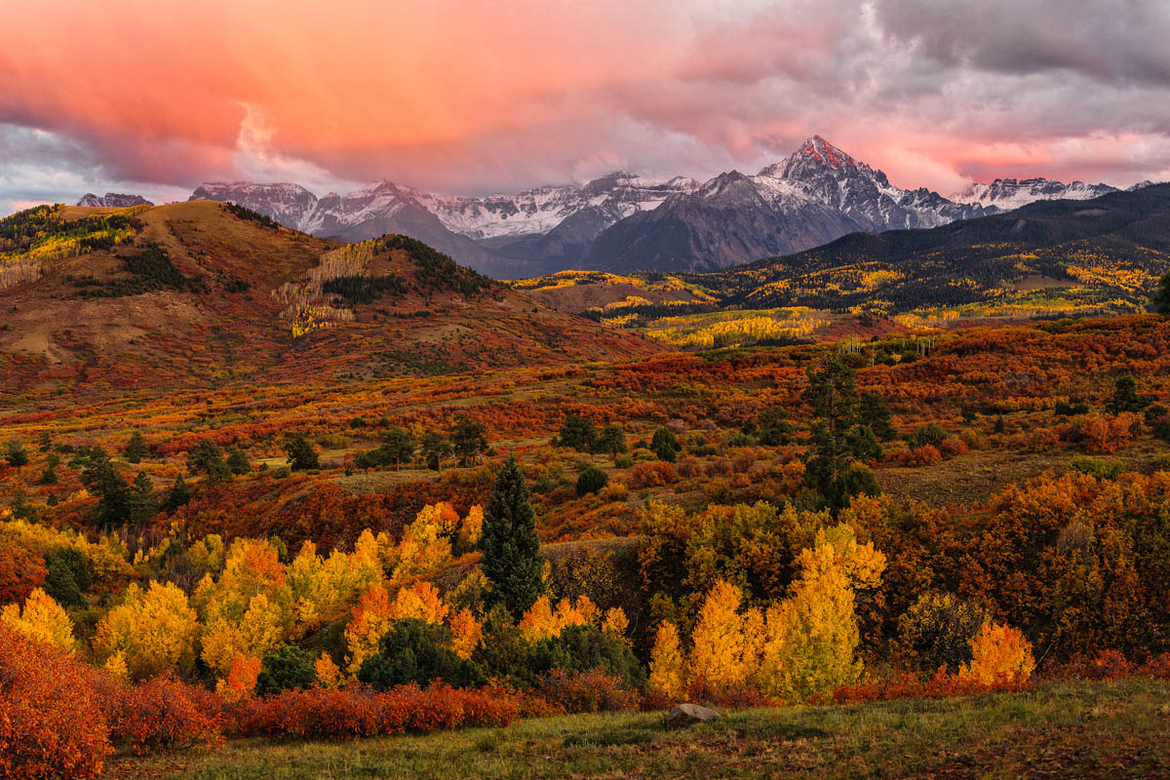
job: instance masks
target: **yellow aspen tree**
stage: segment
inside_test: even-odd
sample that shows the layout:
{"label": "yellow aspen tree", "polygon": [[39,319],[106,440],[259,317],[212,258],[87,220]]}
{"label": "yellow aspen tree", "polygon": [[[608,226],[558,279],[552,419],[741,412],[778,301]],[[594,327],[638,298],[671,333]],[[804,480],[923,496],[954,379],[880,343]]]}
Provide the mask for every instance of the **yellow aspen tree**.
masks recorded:
{"label": "yellow aspen tree", "polygon": [[984,685],[1000,683],[1022,683],[1028,680],[1035,668],[1032,646],[1019,630],[1007,625],[988,621],[984,623],[980,632],[971,640],[972,662],[961,665],[959,674],[961,678],[976,681]]}
{"label": "yellow aspen tree", "polygon": [[321,656],[316,660],[314,666],[316,673],[318,686],[323,688],[332,689],[340,688],[344,682],[344,678],[340,668],[338,666],[327,652],[322,652]]}
{"label": "yellow aspen tree", "polygon": [[165,670],[182,671],[190,668],[194,661],[194,643],[199,630],[197,614],[190,606],[186,594],[172,583],[150,582],[145,592],[136,584],[131,584],[127,590],[122,604],[114,607],[99,621],[92,645],[98,657],[121,656],[132,679],[143,679]]}
{"label": "yellow aspen tree", "polygon": [[42,642],[73,652],[75,644],[72,622],[64,609],[41,588],[35,588],[25,600],[23,608],[16,604],[9,604],[0,611],[0,622],[8,625],[31,639]]}
{"label": "yellow aspen tree", "polygon": [[522,616],[518,626],[523,637],[531,643],[550,638],[557,634],[554,616],[548,595],[541,595],[534,603]]}
{"label": "yellow aspen tree", "polygon": [[397,581],[413,575],[433,571],[451,558],[451,544],[445,533],[450,525],[458,523],[458,517],[448,505],[441,503],[424,507],[413,522],[404,529],[403,536],[395,552],[395,565],[390,579]]}
{"label": "yellow aspen tree", "polygon": [[111,678],[120,683],[130,683],[130,674],[122,652],[117,652],[109,657],[102,668]]}
{"label": "yellow aspen tree", "polygon": [[482,533],[484,516],[482,507],[478,505],[473,505],[461,522],[458,535],[463,549],[474,549],[478,544]]}
{"label": "yellow aspen tree", "polygon": [[874,548],[872,542],[862,545],[858,543],[854,528],[844,522],[831,528],[817,530],[813,547],[804,549],[798,556],[797,562],[801,569],[803,578],[807,580],[815,579],[829,567],[840,567],[848,579],[850,586],[855,589],[866,590],[878,588],[887,564],[886,556]]}
{"label": "yellow aspen tree", "polygon": [[621,607],[614,607],[606,611],[602,623],[602,630],[611,633],[620,638],[629,646],[630,642],[626,635],[629,626],[629,622],[625,612]]}
{"label": "yellow aspen tree", "polygon": [[442,599],[436,587],[428,582],[419,581],[410,586],[398,590],[392,607],[391,616],[393,620],[408,618],[417,618],[433,624],[442,623],[447,616],[449,609]]}
{"label": "yellow aspen tree", "polygon": [[463,609],[453,615],[450,622],[453,638],[452,648],[462,659],[469,659],[475,649],[480,643],[482,639],[482,627],[469,609]]}
{"label": "yellow aspen tree", "polygon": [[737,686],[745,681],[747,674],[744,664],[745,642],[742,616],[738,613],[742,602],[742,594],[738,588],[723,580],[718,580],[710,590],[700,610],[692,638],[693,647],[690,666],[690,679],[703,682],[721,688]]}
{"label": "yellow aspen tree", "polygon": [[765,638],[756,682],[764,693],[791,701],[803,701],[816,694],[827,695],[838,687],[856,682],[862,667],[855,659],[855,651],[859,641],[859,630],[854,607],[854,594],[843,566],[833,565],[834,555],[831,548],[824,546],[801,558],[809,564],[798,580],[793,583],[792,596],[769,609],[765,621]]}
{"label": "yellow aspen tree", "polygon": [[686,676],[686,659],[682,649],[678,629],[672,621],[664,621],[657,630],[655,642],[651,654],[649,682],[652,689],[656,690],[673,699],[681,698],[685,694],[687,681]]}

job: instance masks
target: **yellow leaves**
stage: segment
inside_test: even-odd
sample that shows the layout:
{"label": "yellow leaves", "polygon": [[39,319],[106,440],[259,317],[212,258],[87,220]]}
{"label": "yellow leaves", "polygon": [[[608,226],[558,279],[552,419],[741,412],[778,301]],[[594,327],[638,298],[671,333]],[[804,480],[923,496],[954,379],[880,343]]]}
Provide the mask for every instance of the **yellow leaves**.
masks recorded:
{"label": "yellow leaves", "polygon": [[652,689],[656,690],[673,699],[682,698],[686,690],[686,660],[681,644],[677,627],[673,622],[665,621],[658,628],[651,656],[649,682]]}
{"label": "yellow leaves", "polygon": [[403,537],[393,557],[397,561],[390,579],[399,581],[411,575],[433,571],[451,558],[451,545],[448,537],[444,535],[452,526],[458,523],[458,517],[447,503],[439,503],[422,509],[411,524],[404,529]]}
{"label": "yellow leaves", "polygon": [[469,659],[475,649],[480,643],[482,639],[482,627],[469,609],[463,609],[453,615],[450,622],[450,626],[453,636],[453,648],[457,655],[464,659]]}
{"label": "yellow leaves", "polygon": [[613,607],[606,611],[601,626],[603,630],[613,634],[629,644],[626,634],[629,626],[629,621],[623,609],[619,607]]}
{"label": "yellow leaves", "polygon": [[1000,683],[1019,683],[1028,680],[1036,667],[1031,645],[1019,630],[1005,624],[986,622],[979,633],[971,641],[972,661],[960,667],[959,677],[975,680],[984,685]]}
{"label": "yellow leaves", "polygon": [[845,522],[833,527],[817,531],[813,547],[804,549],[796,559],[802,571],[801,577],[808,582],[824,575],[829,568],[840,567],[854,589],[874,589],[880,586],[882,574],[886,567],[886,556],[874,548],[872,542],[864,545],[858,544],[855,530]]}
{"label": "yellow leaves", "polygon": [[828,694],[837,687],[855,682],[861,673],[861,664],[853,658],[859,639],[859,631],[854,608],[854,595],[842,566],[829,566],[808,571],[793,585],[793,595],[768,609],[760,671],[760,688],[767,694],[794,701],[803,701],[815,694]]}
{"label": "yellow leaves", "polygon": [[479,543],[483,527],[484,516],[482,507],[474,504],[469,510],[467,516],[463,519],[459,534],[463,547],[467,549],[474,549]]}
{"label": "yellow leaves", "polygon": [[646,334],[683,348],[705,348],[749,344],[764,339],[795,338],[807,336],[830,323],[826,320],[816,317],[812,310],[804,307],[749,310],[731,310],[711,313],[660,318],[649,323],[646,328]]}
{"label": "yellow leaves", "polygon": [[119,657],[129,676],[135,679],[142,679],[166,670],[178,671],[189,666],[194,659],[194,642],[199,629],[196,611],[189,606],[186,594],[174,584],[151,582],[145,592],[135,583],[126,591],[123,603],[111,609],[98,624],[92,646],[97,656]]}
{"label": "yellow leaves", "polygon": [[733,687],[744,683],[749,672],[744,663],[747,644],[744,632],[744,620],[739,611],[742,601],[742,594],[738,588],[720,579],[710,590],[700,610],[697,623],[692,635],[693,647],[690,662],[690,679],[699,680],[718,687]]}
{"label": "yellow leaves", "polygon": [[314,666],[317,678],[317,683],[319,687],[330,689],[336,689],[342,687],[344,681],[344,677],[340,669],[327,652],[322,652],[321,656],[316,660]]}
{"label": "yellow leaves", "polygon": [[102,669],[114,680],[121,683],[130,683],[130,674],[124,656],[121,652],[117,652],[108,658]]}
{"label": "yellow leaves", "polygon": [[212,668],[222,673],[229,669],[236,655],[261,656],[279,644],[284,634],[284,620],[281,606],[270,601],[264,593],[258,593],[250,599],[246,610],[238,622],[222,616],[205,626],[203,641],[203,660]]}
{"label": "yellow leaves", "polygon": [[563,598],[553,610],[548,595],[542,595],[522,617],[518,627],[526,640],[533,643],[559,635],[564,628],[574,625],[588,625],[596,622],[598,615],[598,607],[586,596],[582,595],[574,602]]}
{"label": "yellow leaves", "polygon": [[74,647],[73,625],[65,610],[41,588],[35,588],[26,599],[23,608],[16,604],[9,604],[0,611],[0,622],[8,625],[31,639],[49,644],[73,653]]}
{"label": "yellow leaves", "polygon": [[316,554],[316,546],[306,540],[297,556],[287,568],[286,577],[294,599],[298,633],[302,633],[339,616],[350,607],[357,597],[382,577],[377,540],[367,530],[359,540],[354,553],[350,554],[334,550],[326,560]]}

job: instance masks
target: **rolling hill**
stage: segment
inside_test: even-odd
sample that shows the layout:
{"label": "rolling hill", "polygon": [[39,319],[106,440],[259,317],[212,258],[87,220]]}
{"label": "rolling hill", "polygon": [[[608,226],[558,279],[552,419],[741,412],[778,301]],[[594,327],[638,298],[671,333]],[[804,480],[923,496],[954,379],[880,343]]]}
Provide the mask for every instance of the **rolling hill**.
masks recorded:
{"label": "rolling hill", "polygon": [[441,374],[520,365],[545,365],[571,360],[604,360],[652,354],[666,347],[637,335],[617,332],[559,311],[459,265],[418,241],[395,235],[344,246],[291,230],[245,209],[204,200],[156,207],[116,208],[40,207],[0,221],[0,363],[9,393],[56,393],[75,386],[109,392],[144,386],[194,386],[238,380],[275,382],[334,381],[406,374]]}

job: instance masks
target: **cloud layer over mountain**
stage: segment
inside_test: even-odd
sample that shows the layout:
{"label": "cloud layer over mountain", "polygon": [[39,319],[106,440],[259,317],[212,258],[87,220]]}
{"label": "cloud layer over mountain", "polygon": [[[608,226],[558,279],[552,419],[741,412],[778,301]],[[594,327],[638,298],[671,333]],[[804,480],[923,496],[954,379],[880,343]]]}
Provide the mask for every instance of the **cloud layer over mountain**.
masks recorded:
{"label": "cloud layer over mountain", "polygon": [[940,0],[737,0],[594,0],[588,3],[541,0],[310,3],[303,0],[214,0],[188,5],[131,0],[86,3],[79,0],[18,0],[0,5],[5,44],[0,53],[0,211],[29,201],[74,199],[83,191],[132,191],[167,200],[208,179],[293,180],[323,191],[386,177],[441,191],[477,193],[590,177],[623,167],[651,175],[685,173],[701,178],[732,168],[755,171],[816,131],[887,172],[892,180],[957,193],[973,180],[1036,175],[1125,183],[1170,177],[1170,5],[1152,0],[1100,3],[1082,0],[952,2]]}

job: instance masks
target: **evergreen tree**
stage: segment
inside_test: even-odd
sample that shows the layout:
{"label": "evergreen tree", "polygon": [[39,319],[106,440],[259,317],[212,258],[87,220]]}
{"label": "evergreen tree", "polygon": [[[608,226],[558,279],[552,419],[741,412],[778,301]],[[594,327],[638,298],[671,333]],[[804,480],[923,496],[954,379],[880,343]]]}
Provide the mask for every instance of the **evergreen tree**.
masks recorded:
{"label": "evergreen tree", "polygon": [[568,414],[563,424],[556,441],[557,446],[569,448],[582,452],[592,452],[596,444],[597,434],[593,421],[576,414]]}
{"label": "evergreen tree", "polygon": [[831,508],[838,509],[848,506],[850,497],[859,493],[873,494],[880,492],[872,473],[863,466],[854,465],[855,459],[881,455],[873,430],[859,422],[859,402],[855,391],[854,372],[838,357],[808,371],[809,385],[803,397],[812,408],[816,419],[810,427],[810,450],[806,457],[805,483],[818,489]]}
{"label": "evergreen tree", "polygon": [[133,483],[133,488],[130,499],[131,505],[131,516],[135,521],[142,522],[153,516],[157,510],[157,503],[154,493],[153,482],[144,471],[139,471]]}
{"label": "evergreen tree", "polygon": [[1170,272],[1166,272],[1160,279],[1158,288],[1152,298],[1154,309],[1157,313],[1164,315],[1170,315]]}
{"label": "evergreen tree", "polygon": [[867,393],[860,396],[859,423],[868,426],[879,441],[890,441],[895,438],[896,432],[891,423],[892,412],[887,402],[879,396]]}
{"label": "evergreen tree", "polygon": [[246,452],[240,447],[235,447],[230,452],[227,458],[226,464],[230,472],[235,475],[241,475],[250,473],[252,468]]}
{"label": "evergreen tree", "polygon": [[219,445],[210,439],[204,438],[199,441],[196,446],[188,455],[188,470],[193,473],[204,473],[210,483],[217,483],[231,480],[232,473],[224,459],[223,452]]}
{"label": "evergreen tree", "polygon": [[485,437],[486,427],[484,423],[475,421],[464,414],[460,414],[455,418],[454,427],[450,434],[454,455],[459,458],[461,465],[466,466],[476,459],[489,448]]}
{"label": "evergreen tree", "polygon": [[450,440],[440,432],[432,431],[424,435],[421,444],[421,455],[428,468],[441,472],[442,461],[446,458],[451,456],[453,450]]}
{"label": "evergreen tree", "polygon": [[1132,376],[1121,376],[1116,379],[1114,393],[1111,399],[1106,405],[1106,411],[1115,414],[1126,412],[1140,412],[1152,403],[1155,397],[1139,395],[1136,391],[1136,383]]}
{"label": "evergreen tree", "polygon": [[145,438],[142,433],[136,430],[132,434],[123,451],[124,456],[129,463],[135,464],[140,463],[142,459],[148,456],[149,452]]}
{"label": "evergreen tree", "polygon": [[19,469],[28,464],[29,460],[28,454],[19,440],[14,439],[8,442],[5,458],[9,466]]}
{"label": "evergreen tree", "polygon": [[289,462],[289,467],[293,470],[315,470],[320,468],[319,457],[312,444],[304,435],[298,432],[294,432],[286,435],[283,446]]}
{"label": "evergreen tree", "polygon": [[169,511],[173,511],[178,508],[187,504],[191,498],[191,491],[181,473],[177,478],[167,496],[163,507]]}
{"label": "evergreen tree", "polygon": [[402,462],[409,462],[414,456],[416,445],[410,430],[400,426],[395,426],[386,431],[383,443],[379,449],[383,449],[387,460],[394,463],[396,471]]}
{"label": "evergreen tree", "polygon": [[479,545],[483,553],[482,565],[484,574],[492,584],[487,597],[488,604],[503,604],[515,617],[524,614],[544,591],[542,572],[543,563],[535,530],[535,516],[528,499],[528,491],[519,466],[514,457],[509,457],[496,481],[484,515],[482,536]]}
{"label": "evergreen tree", "polygon": [[103,529],[110,530],[123,526],[131,517],[132,505],[131,487],[118,471],[104,450],[99,447],[90,448],[82,459],[84,465],[81,477],[82,484],[99,499],[94,521]]}
{"label": "evergreen tree", "polygon": [[674,433],[665,428],[659,428],[654,433],[651,440],[650,447],[656,454],[660,460],[674,463],[677,458],[677,452],[681,449],[681,445],[678,441]]}
{"label": "evergreen tree", "polygon": [[611,459],[615,459],[617,455],[625,453],[627,449],[625,435],[621,427],[615,424],[609,424],[602,429],[597,437],[596,448],[598,452],[610,455]]}

